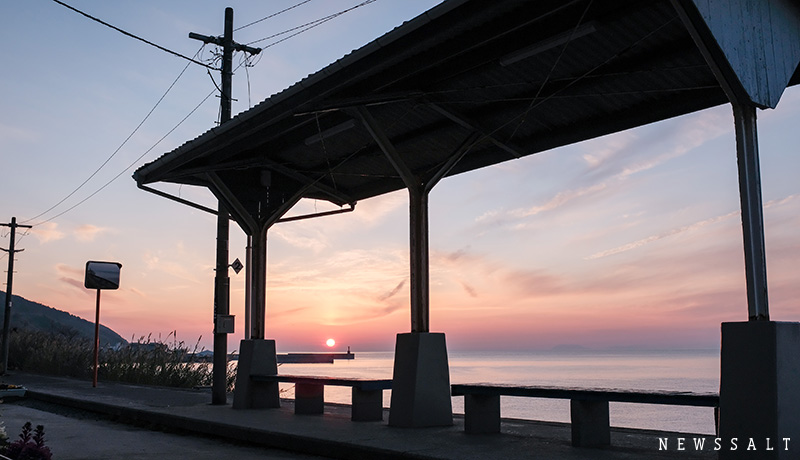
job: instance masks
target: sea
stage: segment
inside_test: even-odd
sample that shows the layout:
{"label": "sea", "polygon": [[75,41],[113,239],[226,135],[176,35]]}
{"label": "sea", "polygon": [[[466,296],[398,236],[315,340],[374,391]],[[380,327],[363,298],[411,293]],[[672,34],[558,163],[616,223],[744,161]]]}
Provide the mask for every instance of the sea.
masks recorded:
{"label": "sea", "polygon": [[[581,350],[453,352],[448,353],[451,383],[484,383],[634,390],[654,390],[708,393],[719,393],[719,350]],[[709,435],[714,435],[714,414],[712,408],[610,402],[610,421],[612,426],[660,430]],[[355,352],[355,360],[337,360],[332,364],[280,364],[279,374],[363,378],[393,378],[393,352]],[[570,412],[568,400],[502,396],[501,401],[501,416],[507,418],[562,422],[569,422]],[[351,396],[349,387],[325,387],[325,402],[349,404]],[[453,413],[463,413],[463,397],[453,397]],[[293,398],[293,385],[281,384],[282,396]],[[390,392],[384,391],[384,406],[389,408]]]}

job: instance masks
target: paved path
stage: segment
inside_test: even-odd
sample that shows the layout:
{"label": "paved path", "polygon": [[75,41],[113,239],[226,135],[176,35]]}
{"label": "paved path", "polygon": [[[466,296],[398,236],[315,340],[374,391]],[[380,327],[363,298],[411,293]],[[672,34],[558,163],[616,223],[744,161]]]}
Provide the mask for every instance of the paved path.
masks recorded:
{"label": "paved path", "polygon": [[52,405],[23,400],[0,405],[1,418],[10,437],[15,439],[24,423],[30,421],[33,426],[44,425],[46,445],[50,447],[56,460],[98,460],[103,459],[126,460],[180,459],[209,460],[231,459],[240,460],[311,460],[324,458],[263,447],[258,447],[212,438],[173,432],[166,432],[110,421],[101,416],[91,415]]}

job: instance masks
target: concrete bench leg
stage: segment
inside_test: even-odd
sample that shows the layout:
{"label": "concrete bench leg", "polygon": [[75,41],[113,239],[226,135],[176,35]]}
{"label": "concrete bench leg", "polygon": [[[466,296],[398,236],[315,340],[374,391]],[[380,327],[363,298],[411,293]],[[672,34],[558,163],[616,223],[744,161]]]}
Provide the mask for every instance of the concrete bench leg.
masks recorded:
{"label": "concrete bench leg", "polygon": [[608,401],[599,401],[571,400],[571,413],[572,445],[578,447],[587,447],[606,446],[610,445],[610,434],[609,405]]}
{"label": "concrete bench leg", "polygon": [[352,387],[352,395],[351,404],[352,408],[351,421],[383,421],[383,394],[382,390],[362,390],[356,387]]}
{"label": "concrete bench leg", "polygon": [[465,432],[471,434],[496,433],[500,432],[500,395],[473,395],[467,394],[465,397]]}
{"label": "concrete bench leg", "polygon": [[324,385],[318,384],[307,384],[297,383],[295,386],[295,414],[322,414],[324,409]]}

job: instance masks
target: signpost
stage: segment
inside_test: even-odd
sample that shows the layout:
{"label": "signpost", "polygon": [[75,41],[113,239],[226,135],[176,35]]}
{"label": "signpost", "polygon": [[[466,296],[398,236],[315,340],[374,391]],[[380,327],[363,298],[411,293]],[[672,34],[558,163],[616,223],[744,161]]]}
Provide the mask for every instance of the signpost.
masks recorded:
{"label": "signpost", "polygon": [[119,288],[121,263],[115,262],[110,262],[88,261],[86,264],[86,269],[84,286],[88,289],[97,289],[96,304],[96,312],[93,369],[93,387],[97,387],[98,373],[99,349],[100,302],[100,293],[102,289],[115,290]]}

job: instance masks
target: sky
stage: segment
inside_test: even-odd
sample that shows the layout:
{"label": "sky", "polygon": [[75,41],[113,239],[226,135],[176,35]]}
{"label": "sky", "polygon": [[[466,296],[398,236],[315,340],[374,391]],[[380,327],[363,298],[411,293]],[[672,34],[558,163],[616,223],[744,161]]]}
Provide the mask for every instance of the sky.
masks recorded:
{"label": "sky", "polygon": [[[431,331],[445,332],[450,350],[537,350],[560,346],[660,348],[718,348],[720,322],[747,320],[744,269],[733,119],[730,106],[719,107],[526,157],[443,180],[430,196]],[[102,294],[101,322],[128,339],[167,337],[173,330],[181,341],[211,349],[216,217],[139,190],[131,177],[134,170],[213,127],[218,119],[217,73],[126,36],[48,0],[0,3],[0,34],[8,55],[0,83],[5,90],[0,120],[0,223],[15,217],[34,228],[18,232],[13,293],[94,321],[95,292],[83,287],[85,265],[88,260],[121,262],[120,289]],[[354,213],[276,225],[269,232],[266,336],[277,340],[278,351],[323,351],[328,338],[336,339],[336,350],[393,350],[396,334],[410,331],[407,192],[402,191],[359,202]],[[800,321],[800,88],[788,89],[776,109],[758,112],[771,319]],[[277,44],[286,34],[251,44],[266,48],[249,66],[238,67],[233,81],[234,114],[242,112],[437,4],[436,0],[376,0]],[[234,7],[237,28],[297,4],[300,0],[247,1],[151,0],[109,2],[69,0],[70,5],[177,53],[193,57],[202,45],[187,34],[222,35],[224,7]],[[248,44],[358,5],[361,0],[315,0],[234,32],[235,41]],[[244,331],[244,276],[231,273],[231,313],[236,315],[236,332],[229,337],[229,348],[235,351]],[[215,208],[215,200],[207,190],[164,184],[160,189]],[[245,236],[233,223],[229,257],[244,260]],[[323,202],[303,201],[292,214],[331,208]],[[0,246],[8,248],[8,228],[0,228]],[[213,47],[207,45],[197,59],[213,59]]]}

